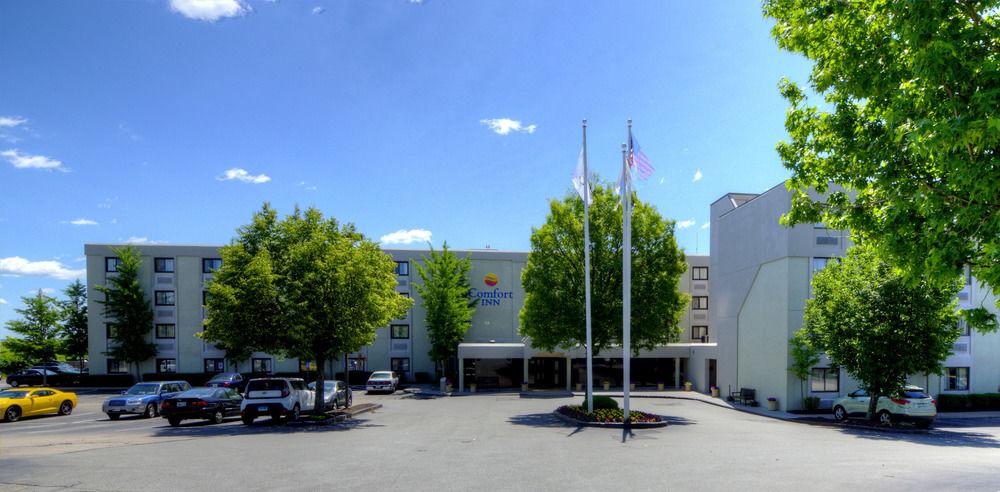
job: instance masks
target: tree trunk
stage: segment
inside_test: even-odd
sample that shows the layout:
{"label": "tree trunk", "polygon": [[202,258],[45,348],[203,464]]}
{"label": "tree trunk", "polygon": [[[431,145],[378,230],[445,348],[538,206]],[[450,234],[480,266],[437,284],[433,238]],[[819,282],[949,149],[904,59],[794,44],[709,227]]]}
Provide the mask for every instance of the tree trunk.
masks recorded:
{"label": "tree trunk", "polygon": [[880,396],[876,394],[871,394],[870,392],[869,397],[870,399],[868,409],[868,419],[873,421],[877,420],[876,410],[878,401]]}
{"label": "tree trunk", "polygon": [[315,372],[316,376],[315,377],[316,388],[314,405],[312,413],[316,416],[320,416],[325,414],[324,396],[325,390],[325,383],[324,379],[323,362],[321,362],[326,360],[326,354],[317,352],[313,360],[314,360],[319,367]]}

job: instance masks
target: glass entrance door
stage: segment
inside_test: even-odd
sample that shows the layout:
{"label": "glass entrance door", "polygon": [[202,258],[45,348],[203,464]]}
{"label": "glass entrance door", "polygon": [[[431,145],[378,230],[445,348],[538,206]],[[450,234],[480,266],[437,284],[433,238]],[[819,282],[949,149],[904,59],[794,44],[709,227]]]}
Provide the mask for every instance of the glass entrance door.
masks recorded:
{"label": "glass entrance door", "polygon": [[565,387],[566,359],[557,357],[536,357],[529,360],[529,383],[533,388],[548,389]]}

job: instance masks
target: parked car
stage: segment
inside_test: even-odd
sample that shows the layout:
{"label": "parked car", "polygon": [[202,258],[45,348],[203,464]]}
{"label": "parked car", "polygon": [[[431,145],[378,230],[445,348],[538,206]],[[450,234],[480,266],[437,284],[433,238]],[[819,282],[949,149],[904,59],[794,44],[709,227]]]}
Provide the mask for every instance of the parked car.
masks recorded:
{"label": "parked car", "polygon": [[244,424],[250,425],[258,416],[269,415],[272,420],[279,421],[284,416],[288,420],[298,420],[302,409],[313,409],[315,395],[306,385],[302,378],[261,378],[251,380],[247,383],[246,394],[241,404],[241,417]]}
{"label": "parked car", "polygon": [[242,397],[234,388],[214,387],[206,387],[204,388],[194,388],[166,399],[162,403],[160,407],[160,415],[167,420],[170,425],[176,427],[185,419],[204,419],[216,424],[221,424],[227,416],[240,415]]}
{"label": "parked car", "polygon": [[111,397],[103,403],[102,410],[112,420],[118,420],[122,414],[140,414],[145,418],[158,416],[162,401],[192,388],[186,381],[164,381],[162,382],[148,382],[135,384],[120,396]]}
{"label": "parked car", "polygon": [[366,385],[366,391],[370,392],[381,391],[385,391],[392,393],[396,391],[399,383],[399,377],[392,371],[375,371],[370,375]]}
{"label": "parked car", "polygon": [[[879,398],[876,408],[876,414],[880,423],[888,427],[899,422],[910,422],[921,428],[929,428],[936,416],[936,401],[926,393],[924,389],[916,386],[909,385],[897,394],[890,397],[883,396]],[[856,417],[866,417],[870,401],[870,397],[862,388],[834,401],[833,406],[833,412],[836,420],[841,421]]]}
{"label": "parked car", "polygon": [[[335,380],[324,381],[324,409],[330,409],[347,408],[352,405],[352,391],[343,381]],[[316,387],[316,383],[312,382],[307,385],[310,390],[315,391]]]}
{"label": "parked car", "polygon": [[7,376],[7,382],[11,387],[28,386],[38,386],[42,385],[55,386],[66,386],[79,385],[81,378],[81,373],[71,368],[73,371],[65,371],[51,368],[41,367],[33,367],[18,373]]}
{"label": "parked car", "polygon": [[247,382],[240,373],[229,372],[227,373],[219,373],[212,377],[205,385],[208,387],[218,387],[233,388],[239,393],[243,393]]}
{"label": "parked car", "polygon": [[56,413],[60,415],[70,415],[77,404],[77,397],[75,393],[62,391],[52,388],[44,387],[31,389],[11,389],[0,391],[0,420],[5,420],[9,422],[14,422],[25,416],[31,416]]}

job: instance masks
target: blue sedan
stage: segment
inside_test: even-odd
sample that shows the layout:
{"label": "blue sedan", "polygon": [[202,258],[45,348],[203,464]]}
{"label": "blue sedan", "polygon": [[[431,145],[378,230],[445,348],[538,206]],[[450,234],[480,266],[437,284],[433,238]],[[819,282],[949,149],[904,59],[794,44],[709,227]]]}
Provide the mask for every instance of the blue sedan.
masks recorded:
{"label": "blue sedan", "polygon": [[103,403],[102,411],[112,420],[118,420],[122,414],[139,414],[146,418],[158,416],[161,402],[182,392],[192,388],[186,381],[164,381],[158,382],[138,383],[127,390],[120,396],[111,397]]}

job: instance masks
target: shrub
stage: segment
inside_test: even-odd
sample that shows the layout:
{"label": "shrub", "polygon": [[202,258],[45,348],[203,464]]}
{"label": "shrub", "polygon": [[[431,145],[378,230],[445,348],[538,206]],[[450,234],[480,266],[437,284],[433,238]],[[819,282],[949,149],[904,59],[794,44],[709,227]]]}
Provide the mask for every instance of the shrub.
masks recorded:
{"label": "shrub", "polygon": [[[618,403],[613,398],[606,396],[593,396],[593,408],[595,412],[600,409],[618,409],[619,407]],[[586,409],[586,398],[584,398],[581,408]]]}
{"label": "shrub", "polygon": [[804,397],[804,409],[808,411],[814,411],[818,409],[820,402],[820,398],[814,396]]}
{"label": "shrub", "polygon": [[85,387],[94,387],[125,388],[134,385],[134,376],[127,374],[93,375],[86,374],[80,376],[80,386]]}
{"label": "shrub", "polygon": [[[560,407],[557,411],[563,414],[582,421],[609,423],[622,423],[624,420],[624,411],[618,408],[612,409],[607,408],[599,409],[595,409],[593,413],[587,413],[584,407],[572,405]],[[659,422],[661,417],[651,414],[632,410],[630,413],[630,418],[632,422]]]}
{"label": "shrub", "polygon": [[981,411],[1000,410],[1000,393],[979,393],[977,394],[943,394],[938,396],[938,411],[944,412],[957,411]]}

